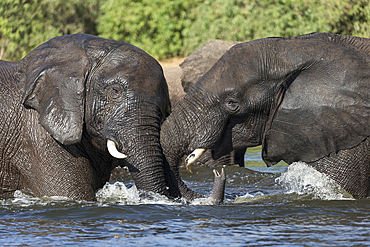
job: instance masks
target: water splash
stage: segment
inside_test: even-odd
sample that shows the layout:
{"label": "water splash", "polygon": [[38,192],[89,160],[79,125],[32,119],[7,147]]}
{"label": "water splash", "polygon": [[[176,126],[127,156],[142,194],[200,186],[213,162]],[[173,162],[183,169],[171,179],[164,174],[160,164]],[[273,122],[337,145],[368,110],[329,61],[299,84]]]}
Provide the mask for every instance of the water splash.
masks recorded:
{"label": "water splash", "polygon": [[[166,197],[166,196],[151,192],[139,192],[134,184],[131,188],[127,188],[124,183],[118,181],[114,183],[106,183],[105,186],[96,193],[96,197],[98,202],[103,203],[125,205],[129,205],[152,204],[159,204],[174,205],[189,204],[183,199],[173,200]],[[192,205],[213,205],[213,202],[208,198],[199,198],[189,203]]]}
{"label": "water splash", "polygon": [[103,188],[100,189],[96,194],[97,201],[102,203],[126,205],[154,204],[163,204],[174,205],[179,203],[169,199],[166,196],[155,193],[149,192],[139,192],[134,184],[131,188],[127,188],[124,183],[118,181],[114,183],[106,183]]}
{"label": "water splash", "polygon": [[31,195],[26,193],[19,190],[16,190],[14,194],[14,198],[12,199],[12,203],[17,205],[26,207],[31,206],[36,204],[45,205],[51,204],[54,201],[70,201],[70,199],[66,197],[57,196],[45,197],[35,197]]}
{"label": "water splash", "polygon": [[[153,204],[180,205],[190,204],[183,199],[179,199],[175,200],[167,198],[166,196],[151,192],[145,192],[137,190],[136,186],[134,185],[129,188],[122,182],[117,181],[113,183],[107,182],[103,187],[97,191],[96,196],[97,202],[83,201],[77,201],[69,198],[56,196],[46,197],[36,197],[26,192],[20,191],[15,191],[14,196],[10,198],[0,200],[0,207],[6,208],[9,206],[17,208],[27,208],[44,207],[48,206],[53,207],[55,206],[60,207],[77,206],[75,205],[84,206],[88,206],[95,205],[99,206],[120,205],[130,205]],[[211,200],[208,198],[200,198],[189,203],[194,205],[207,205],[212,204]]]}
{"label": "water splash", "polygon": [[247,192],[246,194],[241,196],[237,196],[233,202],[231,203],[247,203],[259,201],[268,199],[273,195],[266,194],[260,191],[256,192],[255,194]]}
{"label": "water splash", "polygon": [[70,206],[74,206],[84,204],[91,204],[91,202],[75,201],[65,197],[56,196],[46,197],[36,197],[29,193],[22,191],[18,190],[14,192],[14,196],[10,198],[0,200],[0,208],[11,208],[15,210],[22,209],[26,210],[28,209],[32,210],[38,208],[58,207],[62,205],[65,207]]}
{"label": "water splash", "polygon": [[152,204],[166,204],[171,205],[180,204],[180,203],[169,199],[165,196],[149,192],[144,193],[137,190],[135,185],[128,189],[123,182],[108,183],[107,181],[104,187],[97,191],[96,196],[98,202],[82,201],[77,201],[69,198],[56,196],[48,197],[37,197],[22,191],[17,190],[12,198],[0,200],[0,206],[5,208],[9,206],[16,208],[23,208],[48,207],[46,206],[55,207],[64,207],[80,205],[81,206],[88,206],[95,205],[99,206],[120,205],[129,205]]}
{"label": "water splash", "polygon": [[290,165],[287,170],[279,177],[275,181],[283,187],[288,194],[295,193],[299,195],[310,195],[313,199],[332,200],[350,200],[354,198],[344,190],[333,180],[326,175],[319,172],[310,166],[305,163],[301,162],[295,162]]}

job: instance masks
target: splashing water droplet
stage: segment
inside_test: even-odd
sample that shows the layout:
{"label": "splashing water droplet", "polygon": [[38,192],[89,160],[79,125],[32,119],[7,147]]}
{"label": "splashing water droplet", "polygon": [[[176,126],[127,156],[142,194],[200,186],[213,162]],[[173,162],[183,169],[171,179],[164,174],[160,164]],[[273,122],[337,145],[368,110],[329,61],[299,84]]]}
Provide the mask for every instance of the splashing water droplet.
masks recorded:
{"label": "splashing water droplet", "polygon": [[122,205],[129,205],[150,204],[167,204],[169,205],[180,204],[172,200],[171,200],[164,196],[156,193],[148,192],[143,193],[139,192],[134,184],[131,188],[127,188],[124,183],[118,181],[114,183],[106,183],[103,188],[99,190],[96,194],[97,201],[101,203],[106,203],[110,204],[115,203]]}
{"label": "splashing water droplet", "polygon": [[344,190],[333,180],[326,175],[317,171],[312,167],[303,162],[294,162],[288,167],[287,171],[283,173],[280,177],[276,178],[276,182],[283,186],[287,193],[296,193],[299,195],[311,195],[314,199],[331,200],[350,200],[354,198]]}

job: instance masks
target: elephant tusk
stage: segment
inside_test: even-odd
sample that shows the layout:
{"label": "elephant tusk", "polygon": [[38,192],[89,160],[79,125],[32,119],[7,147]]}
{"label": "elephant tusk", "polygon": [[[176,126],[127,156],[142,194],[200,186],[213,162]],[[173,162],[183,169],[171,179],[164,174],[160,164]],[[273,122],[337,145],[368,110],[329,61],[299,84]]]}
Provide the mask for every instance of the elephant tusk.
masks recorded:
{"label": "elephant tusk", "polygon": [[192,164],[206,151],[206,149],[202,149],[200,148],[195,150],[186,158],[185,163],[186,167],[189,172],[192,172],[189,167]]}
{"label": "elephant tusk", "polygon": [[127,158],[127,155],[126,155],[122,153],[117,150],[115,142],[111,141],[112,140],[107,139],[107,147],[110,154],[115,158],[119,159],[123,159]]}

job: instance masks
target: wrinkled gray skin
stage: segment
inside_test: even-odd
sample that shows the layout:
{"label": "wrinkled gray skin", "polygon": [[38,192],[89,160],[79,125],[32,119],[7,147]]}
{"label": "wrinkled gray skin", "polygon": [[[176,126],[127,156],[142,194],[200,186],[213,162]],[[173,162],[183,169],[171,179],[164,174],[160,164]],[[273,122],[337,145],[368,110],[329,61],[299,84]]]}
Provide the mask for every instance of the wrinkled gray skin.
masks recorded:
{"label": "wrinkled gray skin", "polygon": [[[185,95],[201,76],[205,74],[229,48],[241,42],[232,42],[232,43],[220,40],[213,40],[204,44],[186,58],[179,66],[168,68],[164,68],[164,73],[168,86],[170,99],[172,107],[176,106],[185,96]],[[216,160],[212,159],[211,151],[207,150],[193,165],[200,165],[210,167],[221,167],[224,165],[232,165],[237,164],[242,167],[244,167],[244,156],[246,149],[234,150]],[[183,165],[186,158],[186,154],[182,159],[181,165],[182,163]]]}
{"label": "wrinkled gray skin", "polygon": [[355,198],[363,198],[369,195],[370,175],[370,39],[324,33],[314,33],[291,38],[268,38],[235,45],[194,85],[185,97],[173,110],[162,127],[161,143],[166,161],[172,170],[171,174],[177,181],[177,190],[170,193],[179,193],[186,198],[197,197],[196,193],[186,187],[179,175],[177,167],[182,157],[199,148],[211,149],[215,159],[233,150],[255,146],[263,144],[262,156],[268,167],[282,160],[290,163],[302,160],[332,178]]}
{"label": "wrinkled gray skin", "polygon": [[[168,68],[164,68],[164,75],[167,81],[170,100],[172,107],[178,104],[184,97],[186,93],[185,91],[191,88],[202,75],[206,73],[225,52],[238,42],[229,43],[229,42],[218,40],[213,40],[204,44],[185,59],[179,66]],[[205,153],[197,160],[196,165],[200,165],[210,167],[221,167],[224,165],[232,165],[237,164],[244,167],[244,157],[245,149],[242,150],[233,151],[223,156],[216,160],[213,159],[209,150]],[[215,173],[215,177],[214,186],[209,200],[215,204],[223,202],[226,178],[224,170],[223,168],[221,174]],[[118,180],[126,173],[124,169],[117,167],[111,177],[114,180]],[[181,163],[184,163],[186,156],[184,156]],[[201,197],[199,194],[197,197]]]}
{"label": "wrinkled gray skin", "polygon": [[216,170],[214,168],[213,172],[215,177],[214,178],[214,186],[211,193],[210,198],[211,203],[216,205],[221,204],[224,200],[224,196],[226,181],[226,174],[224,168],[222,168],[220,173]]}
{"label": "wrinkled gray skin", "polygon": [[[11,196],[15,190],[28,190],[36,196],[63,196],[78,200],[95,200],[95,192],[108,181],[111,171],[117,165],[128,166],[138,189],[168,195],[164,175],[163,158],[159,140],[160,126],[170,111],[170,106],[167,86],[162,69],[156,60],[140,49],[127,43],[81,34],[76,34],[54,38],[35,49],[27,55],[18,63],[0,61],[0,192],[1,196]],[[107,139],[114,141],[119,151],[127,156],[126,160],[113,158],[107,151]]]}

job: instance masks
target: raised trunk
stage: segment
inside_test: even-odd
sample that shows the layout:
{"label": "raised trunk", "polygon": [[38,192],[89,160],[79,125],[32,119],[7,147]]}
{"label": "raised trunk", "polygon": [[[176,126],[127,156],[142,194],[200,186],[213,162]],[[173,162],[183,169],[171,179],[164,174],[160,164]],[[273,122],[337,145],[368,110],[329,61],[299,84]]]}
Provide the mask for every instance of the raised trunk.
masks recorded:
{"label": "raised trunk", "polygon": [[226,174],[224,169],[223,167],[220,174],[217,170],[213,170],[214,176],[215,174],[214,182],[214,186],[212,190],[212,192],[210,196],[210,199],[213,204],[219,204],[223,202],[224,198],[225,187],[226,181]]}

